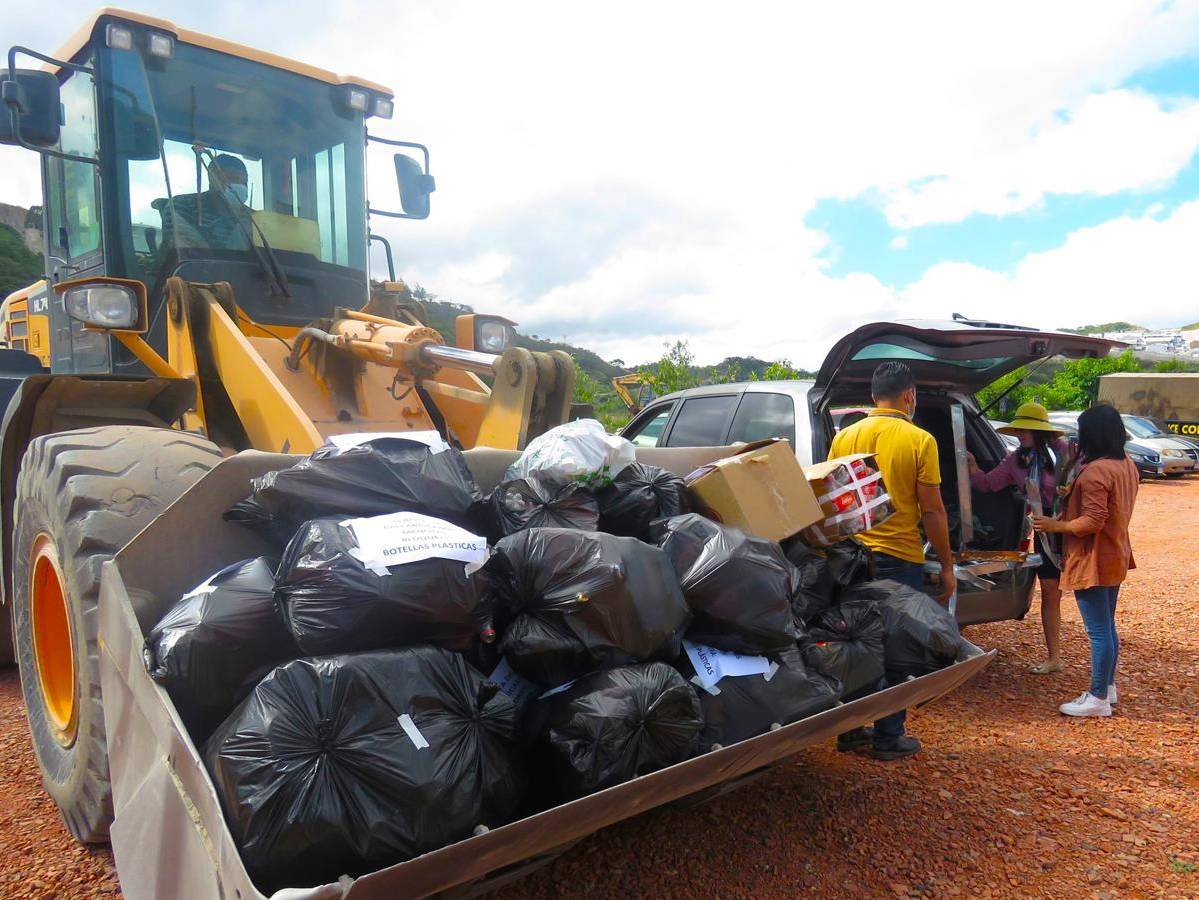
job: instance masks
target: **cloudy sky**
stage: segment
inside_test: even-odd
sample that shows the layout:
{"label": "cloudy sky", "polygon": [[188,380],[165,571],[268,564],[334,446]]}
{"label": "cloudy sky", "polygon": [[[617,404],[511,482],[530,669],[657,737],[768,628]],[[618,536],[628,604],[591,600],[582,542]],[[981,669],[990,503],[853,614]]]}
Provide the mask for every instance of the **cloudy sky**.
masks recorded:
{"label": "cloudy sky", "polygon": [[[147,8],[178,23],[389,84],[397,91],[397,117],[379,132],[430,144],[438,189],[430,221],[375,224],[393,239],[402,275],[444,297],[510,316],[527,332],[571,341],[632,363],[658,356],[665,341],[687,339],[701,363],[750,354],[815,367],[832,341],[858,324],[882,318],[971,316],[1052,327],[1125,319],[1157,327],[1199,320],[1199,0],[1160,2],[849,3],[497,2],[343,0],[185,3],[171,0]],[[60,0],[50,18],[34,3],[0,12],[0,34],[12,41],[52,51],[94,4]],[[34,160],[0,148],[0,200],[29,205],[38,193]]]}

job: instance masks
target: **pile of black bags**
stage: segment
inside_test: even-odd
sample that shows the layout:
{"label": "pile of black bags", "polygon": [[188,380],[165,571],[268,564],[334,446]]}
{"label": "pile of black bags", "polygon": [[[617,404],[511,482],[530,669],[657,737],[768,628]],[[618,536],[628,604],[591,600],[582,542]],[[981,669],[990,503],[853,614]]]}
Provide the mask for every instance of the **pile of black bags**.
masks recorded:
{"label": "pile of black bags", "polygon": [[671,472],[636,462],[620,440],[575,423],[539,445],[484,499],[461,453],[437,442],[396,436],[346,440],[253,481],[251,494],[225,513],[283,549],[280,562],[253,558],[220,571],[170,609],[145,640],[146,669],[168,692],[205,759],[249,871],[263,890],[316,884],[394,864],[540,808],[603,789],[808,717],[909,675],[922,675],[976,652],[936,601],[892,582],[873,581],[869,551],[851,541],[816,550],[793,538],[781,546],[687,512],[684,482]]}

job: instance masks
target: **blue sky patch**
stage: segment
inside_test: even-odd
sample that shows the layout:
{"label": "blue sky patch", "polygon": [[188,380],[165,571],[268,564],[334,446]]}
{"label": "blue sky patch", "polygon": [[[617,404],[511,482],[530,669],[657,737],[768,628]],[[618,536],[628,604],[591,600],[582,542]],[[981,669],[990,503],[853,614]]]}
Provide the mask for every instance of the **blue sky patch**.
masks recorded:
{"label": "blue sky patch", "polygon": [[[1009,275],[1025,256],[1061,247],[1071,232],[1125,216],[1140,217],[1152,212],[1156,219],[1167,216],[1181,203],[1199,196],[1199,153],[1169,186],[1158,191],[1116,193],[1111,195],[1049,195],[1037,209],[1001,216],[977,214],[957,223],[932,224],[904,231],[893,228],[884,217],[882,198],[872,193],[849,199],[824,199],[805,218],[805,224],[828,235],[830,242],[823,255],[827,274],[838,278],[853,273],[868,273],[897,290],[917,281],[930,268],[940,262],[965,262]],[[906,246],[894,246],[892,241],[901,236],[906,238]]]}

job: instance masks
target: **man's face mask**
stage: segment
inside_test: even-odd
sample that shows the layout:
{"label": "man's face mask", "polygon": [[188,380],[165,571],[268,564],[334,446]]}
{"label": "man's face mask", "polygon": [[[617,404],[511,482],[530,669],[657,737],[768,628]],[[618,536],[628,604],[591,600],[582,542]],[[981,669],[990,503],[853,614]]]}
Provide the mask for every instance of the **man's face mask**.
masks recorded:
{"label": "man's face mask", "polygon": [[248,188],[246,184],[232,183],[226,186],[226,193],[229,198],[237,203],[244,205],[247,201],[248,197]]}

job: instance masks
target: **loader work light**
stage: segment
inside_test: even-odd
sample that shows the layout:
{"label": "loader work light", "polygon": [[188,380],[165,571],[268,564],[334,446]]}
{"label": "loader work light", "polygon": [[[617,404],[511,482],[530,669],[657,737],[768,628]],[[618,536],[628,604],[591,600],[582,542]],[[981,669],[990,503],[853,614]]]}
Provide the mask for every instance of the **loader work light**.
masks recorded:
{"label": "loader work light", "polygon": [[361,112],[365,114],[368,110],[369,106],[369,94],[364,90],[353,88],[348,88],[345,97],[345,102],[350,109]]}
{"label": "loader work light", "polygon": [[379,96],[375,98],[372,113],[374,116],[385,119],[391,119],[394,111],[394,104],[392,100],[385,97]]}
{"label": "loader work light", "polygon": [[123,50],[131,50],[133,46],[133,35],[132,30],[124,26],[117,24],[107,24],[105,34],[106,45],[112,49]]}
{"label": "loader work light", "polygon": [[146,310],[146,290],[143,283],[127,279],[105,278],[90,278],[64,282],[54,285],[54,290],[63,296],[65,310],[68,316],[93,329],[118,331],[141,332],[145,330]]}
{"label": "loader work light", "polygon": [[147,49],[150,55],[168,60],[174,56],[174,40],[172,36],[168,34],[155,32],[150,32],[147,41]]}

